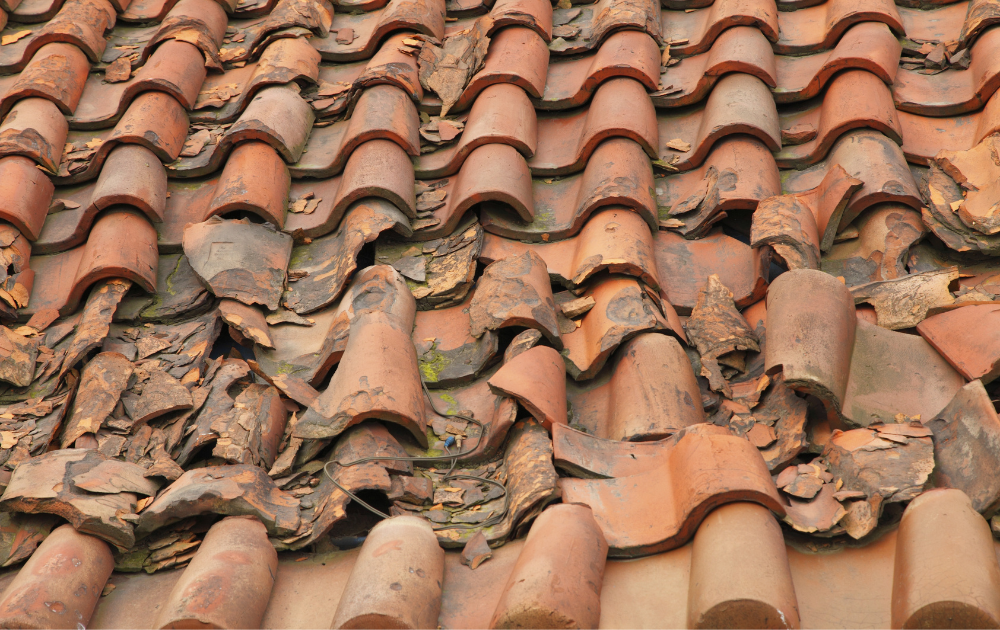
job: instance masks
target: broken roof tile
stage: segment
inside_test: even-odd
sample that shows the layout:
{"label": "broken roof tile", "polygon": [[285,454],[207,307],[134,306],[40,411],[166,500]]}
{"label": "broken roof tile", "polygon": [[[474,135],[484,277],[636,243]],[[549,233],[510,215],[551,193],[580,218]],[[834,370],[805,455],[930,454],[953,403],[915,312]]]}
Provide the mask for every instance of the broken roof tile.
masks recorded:
{"label": "broken roof tile", "polygon": [[56,105],[49,100],[37,98],[27,98],[18,101],[4,118],[0,130],[0,157],[20,155],[30,158],[50,173],[57,173],[62,154],[60,147],[64,145],[68,131],[68,124]]}
{"label": "broken roof tile", "polygon": [[496,260],[487,266],[479,280],[469,308],[472,335],[477,337],[488,331],[512,326],[538,329],[557,348],[561,349],[562,345],[549,278],[544,260],[530,250],[521,254]]}
{"label": "broken roof tile", "polygon": [[786,109],[781,116],[781,129],[786,130],[799,126],[807,126],[816,131],[814,137],[802,143],[782,147],[775,157],[778,166],[784,168],[801,168],[816,163],[825,157],[836,140],[848,130],[864,127],[874,128],[901,145],[906,134],[902,116],[896,112],[888,88],[879,77],[867,71],[851,69],[838,74],[831,80],[821,101],[815,102],[811,101]]}
{"label": "broken roof tile", "polygon": [[494,331],[487,331],[477,338],[471,334],[471,320],[468,311],[474,293],[470,293],[461,304],[445,308],[417,312],[412,336],[413,342],[418,351],[418,358],[422,378],[429,388],[451,387],[473,379],[493,360],[499,349],[498,336]]}
{"label": "broken roof tile", "polygon": [[903,111],[898,112],[899,122],[903,138],[902,148],[909,162],[925,165],[942,151],[963,151],[970,150],[989,136],[1000,130],[1000,99],[994,94],[982,109],[974,112],[946,117],[930,117]]}
{"label": "broken roof tile", "polygon": [[707,52],[723,30],[736,26],[748,26],[757,27],[772,43],[779,40],[779,17],[777,8],[773,3],[750,0],[718,0],[706,8],[680,11],[661,11],[664,41],[672,43],[670,52],[679,56],[689,56]]}
{"label": "broken roof tile", "polygon": [[[370,58],[377,47],[392,31],[409,30],[440,39],[445,35],[445,4],[443,0],[391,0],[384,8],[365,13],[349,12],[339,12],[334,16],[329,35],[311,38],[310,42],[319,51],[325,60],[341,62]],[[354,37],[349,43],[337,42],[336,33],[346,28],[353,32]]]}
{"label": "broken roof tile", "polygon": [[[906,263],[911,247],[925,236],[927,231],[917,212],[910,207],[887,203],[874,206],[859,217],[847,228],[857,230],[857,237],[835,243],[820,261],[820,269],[837,277],[843,277],[846,285],[853,288],[868,283],[901,278],[907,274]],[[949,304],[954,301],[939,292],[936,297]]]}
{"label": "broken roof tile", "polygon": [[0,65],[7,73],[21,71],[40,48],[49,43],[60,42],[74,45],[85,54],[92,64],[99,61],[107,43],[104,35],[114,27],[116,19],[115,9],[105,0],[67,0],[53,18],[27,36],[4,47],[0,53]]}
{"label": "broken roof tile", "polygon": [[654,180],[649,158],[639,143],[627,138],[611,138],[597,145],[582,174],[558,179],[545,179],[537,178],[532,181],[533,214],[536,218],[529,222],[497,203],[485,203],[481,213],[484,230],[503,237],[533,242],[544,241],[557,241],[577,235],[594,213],[609,205],[624,205],[639,215],[652,229],[656,229],[656,203],[651,193]]}
{"label": "broken roof tile", "polygon": [[959,42],[962,47],[972,46],[976,39],[990,27],[1000,21],[1000,13],[995,2],[991,0],[970,0],[959,38]]}
{"label": "broken roof tile", "polygon": [[917,331],[954,367],[968,380],[981,379],[985,384],[993,381],[1000,373],[1000,345],[995,334],[996,328],[993,322],[1000,310],[1000,306],[985,304],[965,306],[934,315],[917,324]]}
{"label": "broken roof tile", "polygon": [[619,77],[606,80],[597,89],[587,108],[565,113],[546,113],[538,118],[538,149],[528,162],[534,176],[565,175],[583,170],[598,144],[609,137],[625,137],[637,142],[650,157],[655,159],[658,143],[658,132],[654,109],[643,85],[632,78]]}
{"label": "broken roof tile", "polygon": [[567,424],[565,367],[562,358],[557,350],[546,346],[536,346],[513,358],[489,379],[488,383],[492,391],[514,398],[550,432],[554,424]]}
{"label": "broken roof tile", "polygon": [[771,49],[771,44],[760,30],[749,26],[735,26],[724,31],[719,35],[708,52],[681,59],[676,65],[669,66],[661,72],[658,81],[659,90],[651,95],[656,107],[680,107],[698,102],[706,98],[722,75],[733,72],[745,73],[757,77],[774,90],[777,80],[775,57]]}
{"label": "broken roof tile", "polygon": [[32,97],[46,98],[56,104],[64,114],[72,114],[80,101],[91,65],[85,55],[76,45],[63,43],[52,43],[41,47],[0,100],[0,112],[5,113],[20,99]]}
{"label": "broken roof tile", "polygon": [[715,143],[724,137],[735,134],[749,134],[759,139],[772,151],[778,151],[782,145],[777,111],[767,85],[754,75],[733,72],[724,76],[718,81],[703,105],[695,109],[658,114],[659,138],[678,139],[690,147],[686,150],[671,147],[669,142],[658,147],[659,158],[677,170],[688,170],[703,163]]}
{"label": "broken roof tile", "polygon": [[636,336],[621,345],[613,359],[597,377],[587,381],[567,383],[567,392],[572,410],[572,422],[585,428],[595,436],[612,440],[645,441],[666,438],[685,427],[706,421],[698,385],[688,357],[677,340],[665,334],[645,333]]}
{"label": "broken roof tile", "polygon": [[544,110],[567,109],[585,104],[592,96],[602,82],[614,77],[629,77],[639,81],[652,91],[657,85],[659,51],[655,40],[646,33],[630,30],[621,30],[610,35],[593,54],[582,56],[553,59],[549,65],[543,93],[540,98],[536,96],[534,101],[536,108]]}
{"label": "broken roof tile", "polygon": [[22,156],[9,156],[0,158],[0,179],[3,183],[3,189],[0,193],[0,217],[15,226],[24,236],[33,241],[37,239],[42,229],[54,190],[51,180],[27,158]]}
{"label": "broken roof tile", "polygon": [[199,48],[205,54],[205,65],[216,69],[220,68],[219,48],[222,44],[226,29],[227,15],[220,3],[213,0],[179,0],[170,10],[153,35],[140,50],[139,63],[145,62],[158,44],[173,39],[187,41]]}
{"label": "broken roof tile", "polygon": [[[724,503],[739,501],[756,502],[783,516],[784,511],[779,502],[777,491],[756,448],[746,440],[732,435],[725,429],[705,424],[699,432],[687,432],[670,450],[664,452],[655,469],[627,477],[601,480],[562,478],[560,482],[564,502],[589,504],[608,542],[610,557],[634,557],[648,555],[680,546],[691,538],[710,509]],[[654,512],[648,511],[648,505],[654,503],[662,507]]]}
{"label": "broken roof tile", "polygon": [[874,21],[865,21],[852,26],[841,36],[832,50],[805,56],[790,56],[780,55],[776,57],[777,86],[773,89],[775,101],[779,103],[790,103],[815,97],[830,82],[835,73],[848,68],[857,68],[873,73],[889,85],[893,85],[894,94],[899,85],[894,83],[898,69],[901,47],[887,24]]}
{"label": "broken roof tile", "polygon": [[[557,55],[567,55],[585,52],[601,45],[612,32],[620,30],[635,30],[644,31],[654,39],[658,44],[664,41],[661,34],[660,13],[659,7],[653,0],[599,0],[591,6],[581,7],[581,11],[569,20],[569,25],[580,28],[580,36],[569,40],[558,37],[549,44],[550,51]],[[572,11],[572,9],[558,9],[553,11],[553,22],[560,18],[560,12]]]}

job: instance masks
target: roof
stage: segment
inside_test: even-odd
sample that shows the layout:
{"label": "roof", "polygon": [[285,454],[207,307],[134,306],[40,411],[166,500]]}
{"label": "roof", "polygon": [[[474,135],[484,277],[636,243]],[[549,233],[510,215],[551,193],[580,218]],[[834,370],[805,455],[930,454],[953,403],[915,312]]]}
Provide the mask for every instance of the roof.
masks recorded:
{"label": "roof", "polygon": [[974,627],[1000,624],[999,529],[1000,239],[1000,5],[997,1],[847,0],[287,0],[0,0],[0,371],[0,626],[7,627],[711,627]]}

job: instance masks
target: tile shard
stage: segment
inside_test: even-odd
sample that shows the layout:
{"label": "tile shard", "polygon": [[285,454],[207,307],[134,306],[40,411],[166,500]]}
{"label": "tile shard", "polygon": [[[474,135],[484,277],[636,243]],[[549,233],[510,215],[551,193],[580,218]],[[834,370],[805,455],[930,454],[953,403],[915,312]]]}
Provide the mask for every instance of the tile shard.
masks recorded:
{"label": "tile shard", "polygon": [[295,532],[299,525],[299,500],[277,488],[261,468],[250,465],[228,465],[189,470],[160,493],[154,501],[143,509],[136,527],[137,534],[145,534],[188,517],[206,513],[229,515],[247,515],[257,517],[272,535],[287,535]]}
{"label": "tile shard", "polygon": [[925,339],[957,370],[968,380],[982,379],[983,384],[988,384],[1000,376],[1000,344],[996,334],[997,326],[993,322],[1000,310],[1000,306],[987,304],[976,304],[953,309],[927,318],[917,324],[917,332]]}
{"label": "tile shard", "polygon": [[510,360],[488,380],[489,388],[495,393],[515,398],[537,420],[551,433],[553,424],[567,424],[565,367],[562,358],[556,350],[546,346],[535,346]]}
{"label": "tile shard", "polygon": [[[579,26],[580,30],[579,36],[570,40],[557,37],[549,44],[549,50],[555,55],[569,55],[585,52],[601,45],[611,33],[621,30],[633,30],[644,31],[659,45],[665,41],[661,33],[660,14],[660,7],[654,2],[647,0],[600,0],[591,6],[583,8],[578,16],[573,18],[571,26]],[[554,20],[558,15],[554,10]]]}
{"label": "tile shard", "polygon": [[748,323],[734,306],[732,292],[722,284],[718,276],[713,274],[699,293],[697,301],[685,326],[688,339],[697,349],[700,355],[701,375],[708,379],[711,388],[715,391],[723,391],[727,396],[732,393],[729,384],[723,377],[720,364],[726,355],[733,352],[760,352],[760,345],[755,332],[750,328]]}
{"label": "tile shard", "polygon": [[80,390],[73,402],[73,407],[62,436],[62,448],[68,448],[80,437],[86,434],[96,434],[104,421],[114,409],[122,393],[126,388],[133,371],[133,364],[123,355],[113,352],[102,352],[86,363],[81,373]]}
{"label": "tile shard", "polygon": [[[532,525],[527,539],[504,587],[490,624],[491,628],[548,627],[597,628],[600,617],[600,596],[608,545],[588,505],[553,505],[541,513]],[[562,582],[562,576],[578,576],[568,588]]]}
{"label": "tile shard", "polygon": [[487,331],[513,326],[538,329],[557,349],[563,348],[556,317],[556,308],[545,263],[538,255],[529,251],[517,256],[498,260],[488,265],[478,283],[469,308],[472,336],[478,337]]}
{"label": "tile shard", "polygon": [[439,547],[430,523],[418,517],[405,515],[380,521],[372,530],[365,541],[345,587],[332,623],[332,628],[387,626],[408,628],[426,628],[436,625],[441,606],[442,584],[444,572],[444,551]]}
{"label": "tile shard", "polygon": [[214,295],[238,300],[248,305],[260,304],[271,310],[277,310],[292,249],[292,238],[267,225],[255,224],[245,220],[226,220],[213,217],[204,222],[187,226],[184,231],[184,252],[193,270]]}
{"label": "tile shard", "polygon": [[912,328],[924,321],[930,313],[952,306],[955,301],[948,287],[959,278],[959,271],[953,268],[937,271],[930,271],[852,287],[851,292],[855,304],[868,303],[874,307],[877,317],[878,326],[892,330],[898,330]]}
{"label": "tile shard", "polygon": [[[608,542],[610,557],[639,557],[675,548],[689,540],[710,509],[731,501],[747,501],[759,503],[780,515],[784,514],[776,489],[757,450],[747,440],[732,435],[725,429],[702,424],[698,432],[687,431],[660,459],[656,468],[634,475],[615,479],[593,480],[562,478],[560,482],[564,502],[589,504]],[[653,514],[645,508],[652,502],[662,507]]]}

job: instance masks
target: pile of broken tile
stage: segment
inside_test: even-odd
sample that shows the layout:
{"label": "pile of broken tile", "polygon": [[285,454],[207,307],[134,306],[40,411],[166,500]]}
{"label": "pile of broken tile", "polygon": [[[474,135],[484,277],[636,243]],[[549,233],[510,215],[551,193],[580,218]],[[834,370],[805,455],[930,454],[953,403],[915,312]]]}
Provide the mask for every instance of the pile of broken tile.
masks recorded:
{"label": "pile of broken tile", "polygon": [[992,400],[1000,364],[1000,132],[1000,34],[995,1],[973,0],[939,8],[905,8],[882,2],[862,13],[850,2],[691,2],[498,0],[377,0],[331,4],[325,0],[72,0],[8,2],[0,63],[0,224],[2,351],[0,355],[0,565],[21,563],[61,521],[114,546],[116,570],[152,572],[189,563],[212,525],[225,516],[254,516],[278,551],[356,546],[380,516],[416,515],[430,522],[441,546],[466,549],[471,564],[528,529],[550,502],[588,505],[612,556],[633,558],[686,544],[711,509],[728,502],[758,502],[802,535],[861,538],[898,520],[906,504],[932,487],[959,488],[987,518],[1000,509],[1000,424]]}

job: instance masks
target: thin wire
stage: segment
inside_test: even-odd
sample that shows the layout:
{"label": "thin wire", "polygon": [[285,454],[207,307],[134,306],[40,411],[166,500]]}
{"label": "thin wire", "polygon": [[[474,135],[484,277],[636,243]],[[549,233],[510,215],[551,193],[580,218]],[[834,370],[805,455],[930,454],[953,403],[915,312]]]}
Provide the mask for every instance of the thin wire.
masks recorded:
{"label": "thin wire", "polygon": [[[421,385],[433,411],[439,416],[464,420],[478,426],[480,430],[474,447],[468,450],[452,454],[446,444],[445,448],[450,457],[450,466],[448,472],[442,479],[444,481],[454,479],[469,479],[499,487],[503,493],[500,498],[504,498],[502,510],[478,524],[470,523],[443,524],[431,527],[435,530],[485,528],[499,523],[507,513],[509,506],[508,494],[505,486],[497,481],[474,475],[452,474],[459,459],[475,453],[481,443],[486,431],[484,424],[471,416],[460,413],[442,412],[436,407],[425,382],[421,378]],[[442,457],[428,456],[369,456],[345,464],[335,460],[329,461],[323,466],[324,473],[335,486],[360,505],[385,520],[391,516],[372,506],[344,487],[330,474],[328,466],[335,464],[344,468],[374,461],[440,461]]]}

